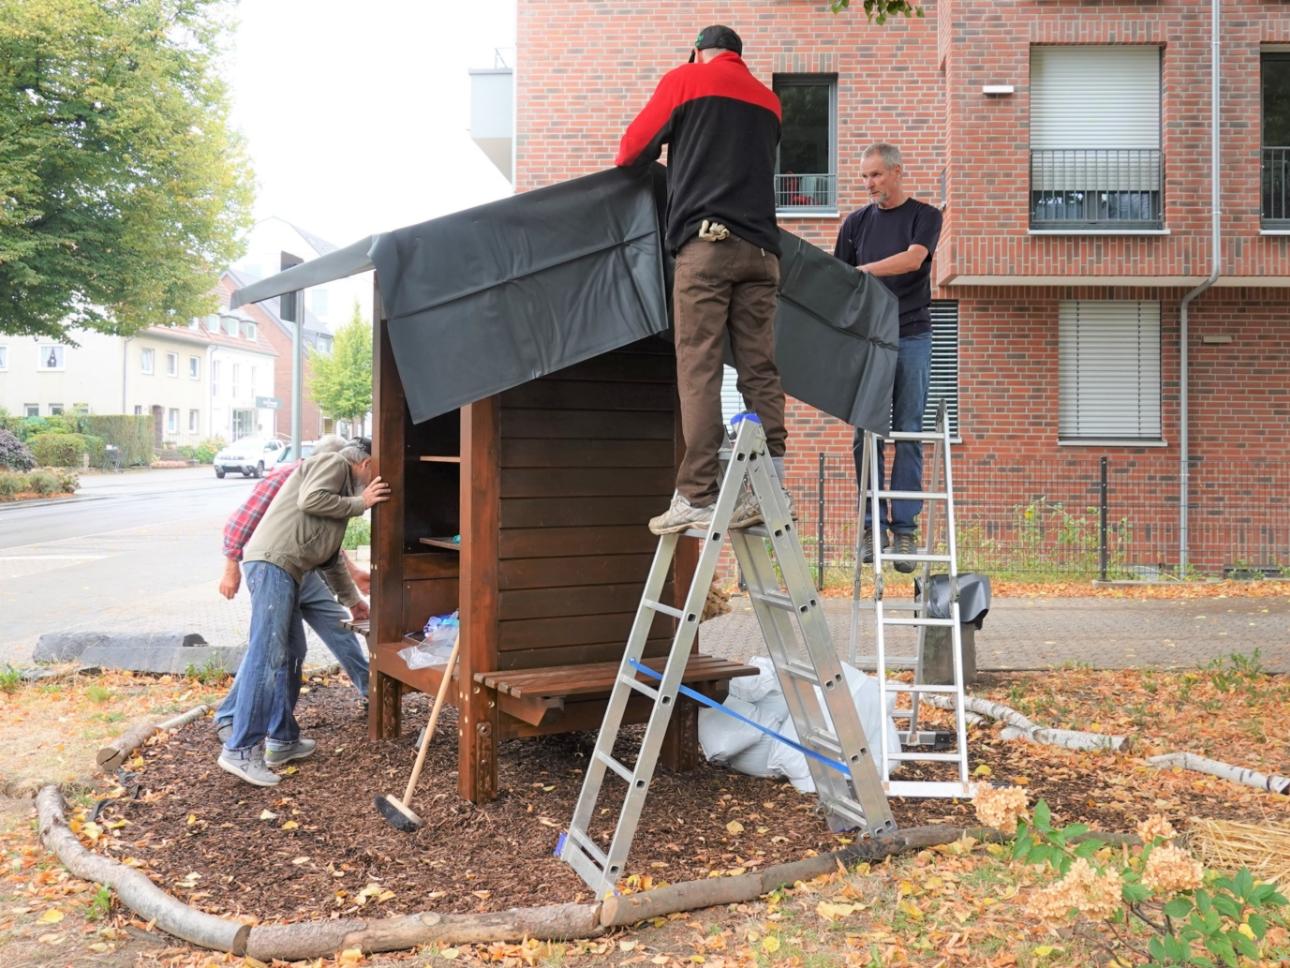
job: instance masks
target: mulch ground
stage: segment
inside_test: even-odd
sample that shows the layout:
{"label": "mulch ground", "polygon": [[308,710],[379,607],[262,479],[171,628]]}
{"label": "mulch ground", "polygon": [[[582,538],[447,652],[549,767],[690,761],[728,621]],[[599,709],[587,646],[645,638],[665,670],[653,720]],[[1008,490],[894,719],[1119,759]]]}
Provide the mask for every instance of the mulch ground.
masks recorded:
{"label": "mulch ground", "polygon": [[[392,830],[372,805],[377,793],[401,796],[415,757],[414,734],[429,712],[423,695],[405,699],[405,735],[398,741],[371,742],[358,695],[343,683],[313,681],[297,712],[304,734],[319,740],[318,752],[270,790],[250,787],[216,768],[219,747],[208,720],[191,724],[142,751],[143,767],[135,766],[139,797],[120,796],[101,809],[98,849],[143,870],[160,886],[206,912],[298,921],[323,916],[385,916],[416,911],[469,912],[592,899],[574,872],[551,853],[571,815],[595,734],[576,734],[502,743],[499,749],[499,798],[478,808],[456,795],[456,721],[452,710],[444,710],[413,805],[426,825],[413,835]],[[799,794],[785,781],[753,778],[708,765],[687,774],[656,773],[628,863],[637,889],[765,866],[837,848],[846,840],[830,834],[813,797]],[[1258,803],[1235,792],[1216,814],[1215,792],[1146,768],[1136,757],[1077,753],[1000,740],[992,727],[972,730],[971,761],[995,782],[1022,784],[1047,801],[1061,822],[1083,821],[1104,830],[1129,830],[1148,813],[1252,818],[1261,815]],[[907,799],[891,801],[899,827],[934,823],[975,824],[970,803]]]}

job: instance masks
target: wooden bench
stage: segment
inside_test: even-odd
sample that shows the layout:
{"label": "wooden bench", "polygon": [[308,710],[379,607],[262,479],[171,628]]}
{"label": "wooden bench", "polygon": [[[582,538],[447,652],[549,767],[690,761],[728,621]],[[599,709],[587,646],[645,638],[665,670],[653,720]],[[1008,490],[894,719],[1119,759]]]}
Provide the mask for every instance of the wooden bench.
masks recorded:
{"label": "wooden bench", "polygon": [[[519,670],[474,673],[474,680],[496,693],[500,712],[537,731],[561,731],[597,728],[603,717],[606,699],[611,691],[620,667],[618,662],[597,663]],[[756,667],[697,653],[688,657],[683,683],[698,692],[719,702],[726,697],[728,681],[735,677],[758,674]],[[629,702],[628,721],[645,721],[651,705],[643,696],[633,696]],[[645,659],[643,665],[662,673],[666,659],[662,658]],[[516,724],[514,735],[537,735]],[[646,682],[651,680],[639,672],[636,679]]]}

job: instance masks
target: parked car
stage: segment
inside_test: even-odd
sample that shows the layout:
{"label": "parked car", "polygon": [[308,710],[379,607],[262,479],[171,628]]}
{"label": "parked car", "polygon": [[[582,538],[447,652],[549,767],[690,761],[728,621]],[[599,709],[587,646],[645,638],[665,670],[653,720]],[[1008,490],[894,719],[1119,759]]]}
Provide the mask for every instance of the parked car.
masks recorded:
{"label": "parked car", "polygon": [[[282,454],[278,460],[279,464],[289,463],[296,460],[291,443],[287,441],[283,448]],[[316,446],[316,441],[302,441],[301,446],[301,459],[311,456]]]}
{"label": "parked car", "polygon": [[287,447],[283,442],[273,439],[254,437],[245,437],[223,448],[215,457],[213,462],[215,474],[218,478],[222,478],[229,472],[239,472],[245,477],[261,477],[265,471],[275,466],[280,462]]}

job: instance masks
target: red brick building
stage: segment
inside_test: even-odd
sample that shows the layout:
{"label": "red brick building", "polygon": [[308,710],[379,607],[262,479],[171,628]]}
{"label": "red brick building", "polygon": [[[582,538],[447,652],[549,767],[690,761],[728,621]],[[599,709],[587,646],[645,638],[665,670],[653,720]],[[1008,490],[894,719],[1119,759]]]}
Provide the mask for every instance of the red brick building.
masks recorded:
{"label": "red brick building", "polygon": [[[1211,15],[1206,3],[927,2],[924,17],[871,24],[856,10],[833,16],[824,4],[781,0],[613,5],[596,0],[545,0],[518,4],[515,187],[521,191],[611,165],[621,133],[665,71],[682,62],[698,27],[721,21],[741,32],[750,69],[781,94],[785,121],[778,182],[781,225],[830,251],[842,217],[863,203],[857,169],[862,147],[880,139],[900,146],[914,195],[944,208],[945,227],[933,269],[936,329],[932,393],[946,398],[957,421],[956,480],[965,550],[982,555],[1096,558],[1100,467],[1106,458],[1108,556],[1123,572],[1145,574],[1180,563],[1183,410],[1179,304],[1211,271],[1211,180],[1221,185],[1221,256],[1217,282],[1191,302],[1186,345],[1188,564],[1203,571],[1290,566],[1290,189],[1290,5],[1274,0],[1224,7],[1221,25],[1220,166],[1211,166]],[[818,468],[825,467],[830,521],[848,518],[848,429],[800,405],[793,410],[790,464],[801,506],[812,508]]]}

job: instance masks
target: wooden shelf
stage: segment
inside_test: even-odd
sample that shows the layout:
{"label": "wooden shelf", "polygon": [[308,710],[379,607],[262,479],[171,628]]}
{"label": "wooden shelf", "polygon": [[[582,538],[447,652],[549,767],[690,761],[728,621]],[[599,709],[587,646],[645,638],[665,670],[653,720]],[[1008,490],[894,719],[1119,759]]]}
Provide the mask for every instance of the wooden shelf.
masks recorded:
{"label": "wooden shelf", "polygon": [[422,462],[451,463],[461,464],[461,456],[443,455],[421,455],[416,459]]}
{"label": "wooden shelf", "polygon": [[462,549],[460,541],[454,542],[451,537],[422,537],[418,539],[420,543],[431,547],[444,549],[458,552]]}

